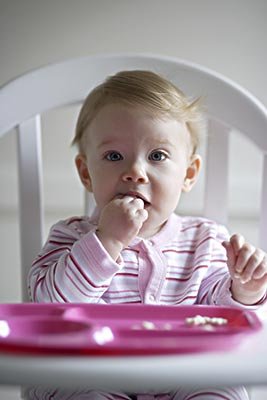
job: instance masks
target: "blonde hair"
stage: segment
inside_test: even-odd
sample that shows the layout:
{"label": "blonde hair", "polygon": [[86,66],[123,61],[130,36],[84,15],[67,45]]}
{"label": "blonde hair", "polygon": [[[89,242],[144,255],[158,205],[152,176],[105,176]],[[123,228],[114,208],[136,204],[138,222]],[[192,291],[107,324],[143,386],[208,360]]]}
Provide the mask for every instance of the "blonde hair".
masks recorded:
{"label": "blonde hair", "polygon": [[193,154],[197,149],[202,133],[205,129],[205,118],[198,99],[190,101],[179,88],[161,76],[153,72],[149,71],[136,70],[134,71],[122,71],[112,76],[108,77],[105,81],[90,92],[85,101],[80,111],[77,122],[75,136],[72,143],[78,145],[79,151],[84,152],[86,141],[85,132],[88,127],[99,111],[106,105],[115,103],[132,107],[140,107],[150,115],[160,118],[171,118],[186,124],[190,132],[193,151]]}

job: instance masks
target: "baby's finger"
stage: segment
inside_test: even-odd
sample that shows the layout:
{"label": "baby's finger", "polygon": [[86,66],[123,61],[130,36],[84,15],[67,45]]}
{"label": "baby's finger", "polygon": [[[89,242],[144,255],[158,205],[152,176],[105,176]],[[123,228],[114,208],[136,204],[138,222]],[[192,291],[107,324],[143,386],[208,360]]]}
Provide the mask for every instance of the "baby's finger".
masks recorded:
{"label": "baby's finger", "polygon": [[133,196],[127,195],[123,197],[123,202],[127,204],[131,204],[131,205],[135,206],[136,209],[143,208],[144,208],[144,201],[140,198],[135,197]]}
{"label": "baby's finger", "polygon": [[235,272],[234,265],[235,267],[236,258],[233,247],[231,243],[227,241],[224,241],[222,244],[225,249],[226,249],[227,261],[228,266],[230,274],[233,278]]}
{"label": "baby's finger", "polygon": [[136,208],[137,209],[144,209],[144,201],[140,198],[133,198],[132,202],[133,204]]}
{"label": "baby's finger", "polygon": [[245,242],[245,240],[243,236],[239,234],[235,234],[231,236],[230,241],[231,245],[233,246],[234,252],[236,256],[240,253],[239,252],[243,246]]}
{"label": "baby's finger", "polygon": [[120,197],[124,203],[130,203],[136,200],[142,200],[139,198],[134,197],[136,196],[126,195],[121,195],[121,197]]}
{"label": "baby's finger", "polygon": [[244,269],[247,265],[249,261],[249,260],[254,253],[255,251],[255,247],[247,243],[246,242],[240,250],[237,257],[236,262],[235,269],[238,274],[242,274],[242,273]]}
{"label": "baby's finger", "polygon": [[240,279],[242,283],[245,283],[252,279],[253,276],[256,271],[264,260],[264,252],[259,249],[256,249],[247,262],[242,272],[242,274],[240,274]]}
{"label": "baby's finger", "polygon": [[136,216],[140,218],[143,223],[146,219],[147,221],[148,216],[148,213],[146,209],[140,209],[136,211]]}
{"label": "baby's finger", "polygon": [[266,273],[267,276],[267,256],[265,253],[262,261],[259,265],[255,270],[253,273],[253,279],[259,279],[263,278]]}

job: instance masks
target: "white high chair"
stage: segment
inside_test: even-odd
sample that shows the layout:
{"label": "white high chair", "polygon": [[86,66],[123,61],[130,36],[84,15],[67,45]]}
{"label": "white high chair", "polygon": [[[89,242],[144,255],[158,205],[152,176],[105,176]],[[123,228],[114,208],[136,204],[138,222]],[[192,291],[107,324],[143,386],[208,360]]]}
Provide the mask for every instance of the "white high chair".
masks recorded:
{"label": "white high chair", "polygon": [[[21,76],[0,88],[0,136],[6,134],[13,128],[17,127],[18,147],[18,164],[19,186],[20,235],[23,301],[28,301],[27,284],[27,274],[33,260],[38,253],[43,243],[43,203],[42,170],[41,130],[40,115],[50,109],[81,103],[90,90],[108,76],[120,70],[139,69],[152,70],[165,76],[179,86],[186,94],[194,97],[204,95],[206,101],[212,134],[209,140],[207,150],[207,165],[205,185],[205,197],[203,215],[225,224],[227,218],[228,166],[228,149],[229,133],[234,129],[244,134],[262,150],[264,158],[261,209],[261,218],[259,226],[259,245],[267,251],[267,222],[267,153],[267,110],[255,97],[238,85],[226,78],[204,67],[170,57],[131,54],[127,55],[101,55],[75,59],[44,67]],[[87,197],[85,208],[86,213],[92,212],[93,200]]]}

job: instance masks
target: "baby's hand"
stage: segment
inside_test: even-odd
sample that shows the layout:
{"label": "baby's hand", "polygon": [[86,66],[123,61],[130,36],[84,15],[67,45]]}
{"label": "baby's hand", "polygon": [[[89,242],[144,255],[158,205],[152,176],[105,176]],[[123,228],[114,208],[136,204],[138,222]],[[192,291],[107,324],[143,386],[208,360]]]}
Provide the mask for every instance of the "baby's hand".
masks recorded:
{"label": "baby's hand", "polygon": [[131,196],[122,196],[124,197],[114,199],[103,208],[100,217],[97,231],[97,235],[105,247],[113,258],[116,259],[122,249],[128,245],[135,236],[137,236],[144,222],[148,217],[148,213],[144,206],[144,202],[142,199]]}
{"label": "baby's hand", "polygon": [[232,293],[234,298],[238,301],[245,304],[254,304],[261,300],[266,293],[267,287],[267,256],[265,252],[246,242],[242,235],[236,234],[230,238],[230,241],[226,241],[222,243],[226,250],[228,259],[227,263],[232,280]]}

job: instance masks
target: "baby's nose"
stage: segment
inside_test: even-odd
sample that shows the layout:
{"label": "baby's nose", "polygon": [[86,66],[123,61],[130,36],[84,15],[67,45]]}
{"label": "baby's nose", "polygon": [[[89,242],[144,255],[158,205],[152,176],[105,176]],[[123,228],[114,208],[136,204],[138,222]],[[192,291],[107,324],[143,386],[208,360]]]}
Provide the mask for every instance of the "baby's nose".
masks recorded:
{"label": "baby's nose", "polygon": [[147,174],[145,168],[141,165],[137,163],[131,164],[123,174],[122,178],[124,181],[128,181],[138,183],[144,183],[148,182],[148,179]]}

